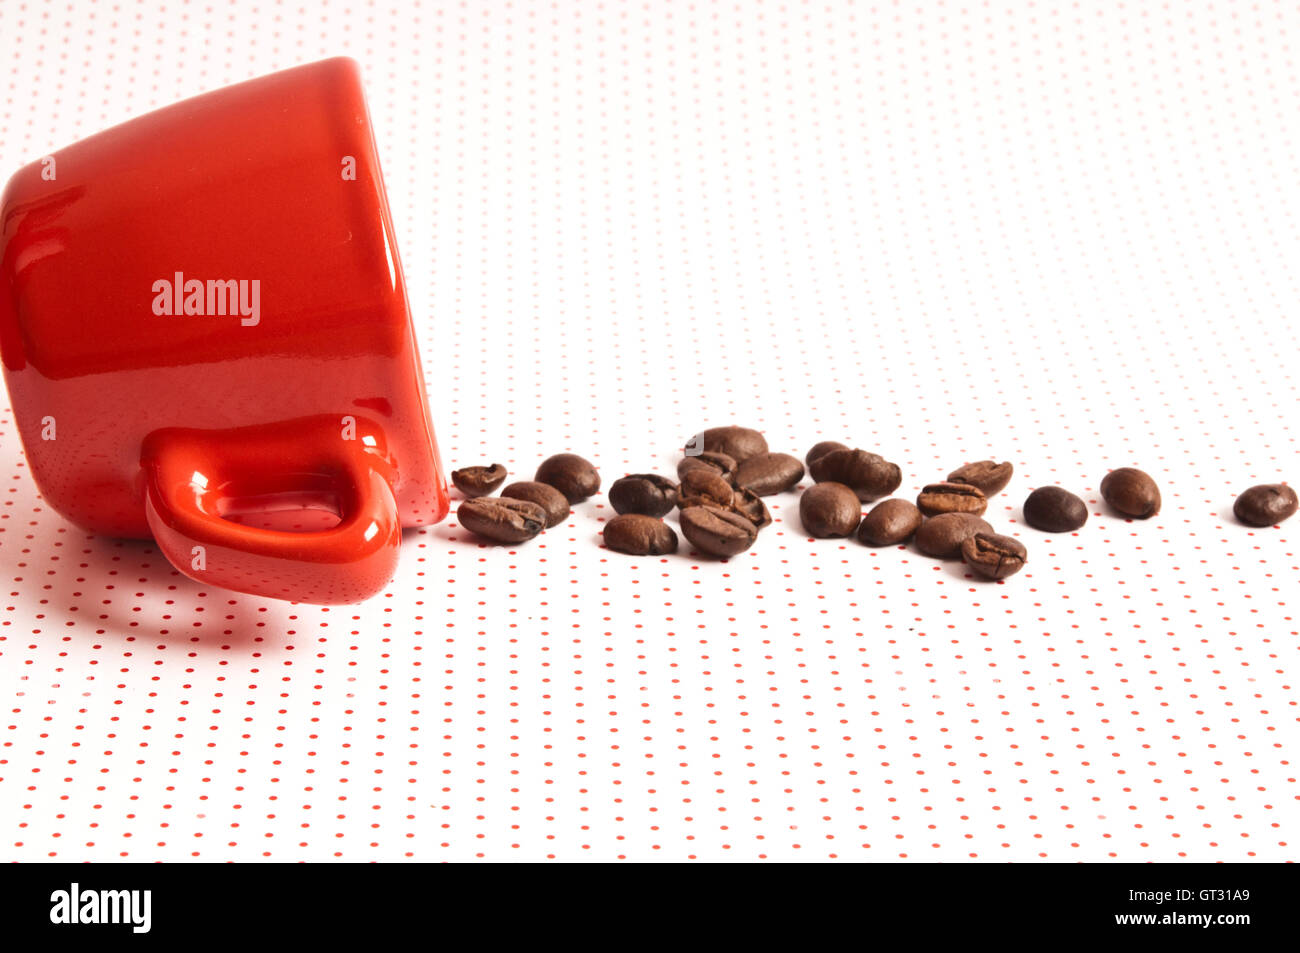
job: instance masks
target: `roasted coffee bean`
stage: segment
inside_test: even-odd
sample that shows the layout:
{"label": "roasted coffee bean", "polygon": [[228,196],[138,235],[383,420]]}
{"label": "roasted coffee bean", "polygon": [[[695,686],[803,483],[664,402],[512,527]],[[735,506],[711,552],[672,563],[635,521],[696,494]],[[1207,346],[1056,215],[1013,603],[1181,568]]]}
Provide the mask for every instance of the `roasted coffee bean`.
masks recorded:
{"label": "roasted coffee bean", "polygon": [[800,498],[800,517],[805,531],[811,536],[817,538],[847,537],[855,531],[862,517],[860,500],[850,487],[834,482],[824,482],[815,484],[803,492]]}
{"label": "roasted coffee bean", "polygon": [[936,516],[943,513],[962,512],[982,515],[987,507],[987,501],[983,493],[974,485],[962,483],[938,483],[925,486],[917,497],[917,506],[925,516]]}
{"label": "roasted coffee bean", "polygon": [[526,541],[538,535],[546,526],[546,511],[539,504],[517,499],[483,497],[462,502],[457,511],[457,519],[461,526],[481,537],[499,543],[517,543]]}
{"label": "roasted coffee bean", "polygon": [[805,459],[805,464],[809,466],[817,459],[829,452],[836,450],[846,450],[851,449],[847,445],[834,441],[823,441],[814,445],[807,453]]}
{"label": "roasted coffee bean", "polygon": [[537,470],[534,480],[552,486],[561,492],[571,504],[579,502],[598,492],[601,481],[597,470],[590,462],[578,455],[570,453],[561,453],[553,456],[544,461]]}
{"label": "roasted coffee bean", "polygon": [[682,509],[707,502],[723,507],[729,507],[733,500],[734,492],[732,486],[723,477],[709,470],[698,469],[689,471],[683,476],[678,495],[678,504]]}
{"label": "roasted coffee bean", "polygon": [[547,529],[566,522],[570,513],[569,503],[562,493],[548,484],[531,481],[515,482],[501,490],[501,497],[527,501],[540,505],[545,511]]}
{"label": "roasted coffee bean", "polygon": [[730,508],[746,518],[760,529],[771,524],[772,518],[769,510],[761,498],[750,489],[742,487],[735,491]]}
{"label": "roasted coffee bean", "polygon": [[508,474],[506,468],[500,464],[493,464],[489,467],[481,466],[472,466],[453,471],[451,477],[453,483],[467,498],[474,498],[490,494],[504,482]]}
{"label": "roasted coffee bean", "polygon": [[1115,510],[1125,516],[1136,519],[1147,519],[1159,513],[1161,506],[1161,495],[1155,482],[1146,472],[1133,468],[1121,468],[1109,472],[1103,479],[1099,488],[1101,496]]}
{"label": "roasted coffee bean", "polygon": [[1022,568],[1027,560],[1027,552],[1025,546],[1014,538],[991,533],[980,532],[962,542],[961,553],[966,564],[977,574],[990,579],[1001,579],[1015,574]]}
{"label": "roasted coffee bean", "polygon": [[795,486],[803,477],[805,472],[803,464],[796,458],[788,454],[768,452],[755,455],[740,463],[736,471],[734,481],[737,486],[747,487],[760,496],[768,496],[787,491]]}
{"label": "roasted coffee bean", "polygon": [[970,484],[979,488],[987,498],[992,497],[1005,488],[1012,477],[1014,468],[1010,462],[996,463],[990,459],[965,465],[951,472],[947,478],[949,482]]}
{"label": "roasted coffee bean", "polygon": [[676,507],[678,499],[678,485],[658,474],[635,474],[616,480],[607,491],[608,500],[618,514],[642,514],[653,517],[662,517]]}
{"label": "roasted coffee bean", "polygon": [[760,432],[748,428],[736,426],[727,426],[708,429],[694,436],[687,444],[685,450],[687,456],[697,455],[701,452],[721,453],[730,456],[739,464],[754,455],[769,452],[767,442]]}
{"label": "roasted coffee bean", "polygon": [[946,513],[925,520],[916,532],[914,542],[919,551],[931,557],[947,559],[956,558],[961,555],[961,548],[966,539],[978,533],[993,533],[992,527],[979,517],[968,513]]}
{"label": "roasted coffee bean", "polygon": [[1086,523],[1088,516],[1087,506],[1080,498],[1058,486],[1046,486],[1034,490],[1024,502],[1023,511],[1026,522],[1032,527],[1048,532],[1058,533],[1078,530]]}
{"label": "roasted coffee bean", "polygon": [[811,475],[816,482],[838,482],[849,486],[863,502],[869,502],[888,495],[896,490],[901,483],[901,471],[897,465],[884,460],[879,455],[858,449],[829,451],[814,460],[809,468]]}
{"label": "roasted coffee bean", "polygon": [[664,555],[676,552],[679,539],[673,529],[661,520],[645,514],[628,512],[612,518],[606,525],[603,531],[604,542],[609,549],[631,555]]}
{"label": "roasted coffee bean", "polygon": [[910,539],[922,524],[923,516],[918,508],[910,502],[902,499],[887,499],[875,505],[863,519],[857,534],[859,541],[869,546],[885,546],[902,544]]}
{"label": "roasted coffee bean", "polygon": [[680,525],[683,533],[691,544],[700,552],[714,557],[727,557],[736,555],[748,549],[757,537],[757,529],[752,522],[732,510],[710,504],[704,504],[683,509],[680,514]]}
{"label": "roasted coffee bean", "polygon": [[735,459],[723,453],[704,452],[697,455],[684,457],[682,461],[677,465],[677,474],[680,480],[690,469],[706,469],[711,470],[730,482],[733,480],[737,465]]}
{"label": "roasted coffee bean", "polygon": [[1290,486],[1284,484],[1257,485],[1244,492],[1235,500],[1234,513],[1237,519],[1247,525],[1257,527],[1272,526],[1282,522],[1295,514],[1298,508],[1297,492]]}

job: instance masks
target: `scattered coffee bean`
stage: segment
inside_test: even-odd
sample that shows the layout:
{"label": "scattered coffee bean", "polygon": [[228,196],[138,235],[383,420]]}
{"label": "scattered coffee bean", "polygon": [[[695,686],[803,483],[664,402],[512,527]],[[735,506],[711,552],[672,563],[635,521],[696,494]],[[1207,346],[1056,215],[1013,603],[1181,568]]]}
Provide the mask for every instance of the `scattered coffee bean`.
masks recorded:
{"label": "scattered coffee bean", "polygon": [[591,463],[580,456],[570,453],[561,453],[553,456],[544,461],[537,470],[534,480],[552,486],[561,492],[571,504],[579,502],[598,492],[600,485],[600,478],[597,470]]}
{"label": "scattered coffee bean", "polygon": [[938,483],[925,486],[917,497],[917,506],[924,515],[931,517],[946,513],[958,512],[971,513],[978,516],[983,514],[987,507],[986,497],[978,487],[964,483]]}
{"label": "scattered coffee bean", "polygon": [[504,482],[508,475],[505,467],[500,464],[494,464],[489,467],[481,466],[472,466],[453,471],[451,475],[452,482],[458,490],[468,498],[474,498],[490,494]]}
{"label": "scattered coffee bean", "polygon": [[979,488],[987,498],[992,497],[1005,488],[1013,475],[1014,468],[1010,462],[996,463],[990,459],[965,465],[951,472],[947,478],[949,482],[970,484]]}
{"label": "scattered coffee bean", "polygon": [[1088,516],[1087,506],[1082,499],[1058,486],[1046,486],[1034,490],[1024,502],[1023,511],[1026,522],[1032,527],[1048,532],[1058,533],[1078,530],[1086,523]]}
{"label": "scattered coffee bean", "polygon": [[1146,472],[1133,468],[1121,468],[1109,472],[1103,479],[1099,488],[1101,496],[1115,510],[1125,516],[1136,519],[1147,519],[1159,513],[1161,506],[1161,495],[1155,482]]}
{"label": "scattered coffee bean", "polygon": [[736,490],[734,494],[731,509],[750,520],[757,528],[761,529],[771,524],[772,518],[769,510],[760,497],[748,488],[742,487]]}
{"label": "scattered coffee bean", "polygon": [[688,540],[699,552],[716,557],[727,557],[736,555],[748,549],[757,537],[757,529],[752,522],[734,511],[710,504],[705,504],[684,508],[680,514],[681,530]]}
{"label": "scattered coffee bean", "polygon": [[528,501],[541,506],[546,514],[546,527],[550,528],[564,523],[570,514],[570,507],[568,501],[561,492],[548,484],[531,481],[515,482],[501,490],[501,497]]}
{"label": "scattered coffee bean", "polygon": [[661,520],[651,516],[639,513],[627,512],[613,518],[604,526],[603,535],[606,546],[612,550],[631,555],[664,555],[676,552],[679,540],[674,530]]}
{"label": "scattered coffee bean", "polygon": [[734,492],[731,484],[712,470],[697,469],[689,471],[683,476],[678,495],[678,505],[683,509],[705,503],[710,503],[723,507],[729,507],[733,500]]}
{"label": "scattered coffee bean", "polygon": [[925,520],[916,532],[914,541],[918,550],[928,556],[945,559],[956,558],[961,555],[962,544],[977,533],[993,533],[992,526],[977,516],[967,513],[946,513]]}
{"label": "scattered coffee bean", "polygon": [[680,480],[689,469],[709,469],[717,473],[730,482],[733,480],[737,465],[735,459],[725,454],[712,452],[703,452],[695,456],[684,457],[677,467],[677,473]]}
{"label": "scattered coffee bean", "polygon": [[980,532],[965,539],[961,547],[961,554],[967,565],[977,574],[990,579],[1001,579],[1015,574],[1022,568],[1027,560],[1027,552],[1025,546],[1014,538],[991,533]]}
{"label": "scattered coffee bean", "polygon": [[901,471],[897,465],[884,460],[879,455],[858,449],[845,450],[832,450],[816,458],[810,466],[810,472],[815,482],[838,482],[849,486],[864,503],[889,495],[901,485]]}
{"label": "scattered coffee bean", "polygon": [[863,519],[857,534],[859,541],[869,546],[885,546],[902,544],[910,539],[922,524],[923,516],[919,509],[909,501],[898,499],[886,499],[873,507]]}
{"label": "scattered coffee bean", "polygon": [[1234,513],[1237,519],[1247,525],[1257,527],[1273,526],[1280,523],[1294,515],[1298,508],[1297,492],[1290,486],[1283,484],[1257,485],[1243,492],[1236,500],[1234,506]]}
{"label": "scattered coffee bean", "polygon": [[678,485],[658,474],[633,474],[614,481],[606,494],[615,511],[620,514],[642,514],[656,518],[664,516],[676,507],[678,499]]}
{"label": "scattered coffee bean", "polygon": [[836,450],[846,450],[851,449],[847,445],[834,441],[823,441],[814,445],[807,453],[805,459],[805,464],[809,466],[817,459],[829,452]]}
{"label": "scattered coffee bean", "polygon": [[483,497],[462,502],[457,511],[457,519],[461,526],[477,535],[494,542],[503,543],[520,543],[536,537],[546,526],[546,513],[542,506],[528,501],[515,499]]}
{"label": "scattered coffee bean", "polygon": [[847,537],[856,530],[861,519],[861,502],[850,487],[834,482],[824,482],[815,484],[803,492],[800,498],[800,517],[805,531],[811,536],[817,538]]}
{"label": "scattered coffee bean", "polygon": [[736,426],[727,426],[708,429],[694,436],[685,448],[687,456],[697,455],[701,452],[721,453],[729,456],[739,463],[743,463],[749,457],[768,452],[767,442],[761,433],[752,429]]}
{"label": "scattered coffee bean", "polygon": [[787,491],[795,486],[803,477],[805,472],[803,464],[796,458],[788,454],[767,452],[752,456],[739,464],[734,477],[737,486],[747,487],[760,496],[768,496]]}

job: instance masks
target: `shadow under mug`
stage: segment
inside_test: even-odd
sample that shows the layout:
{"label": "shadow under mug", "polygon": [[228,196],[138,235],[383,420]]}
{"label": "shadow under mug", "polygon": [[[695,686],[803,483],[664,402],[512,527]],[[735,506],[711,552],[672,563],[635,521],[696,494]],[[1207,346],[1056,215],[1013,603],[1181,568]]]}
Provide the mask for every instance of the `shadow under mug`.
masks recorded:
{"label": "shadow under mug", "polygon": [[[279,72],[175,104],[76,143],[19,170],[0,197],[0,350],[11,402],[33,477],[48,504],[87,531],[154,540],[177,569],[198,581],[256,595],[319,603],[357,602],[383,590],[395,569],[403,526],[433,524],[447,515],[448,501],[391,220],[356,63],[340,57]],[[255,525],[248,513],[275,506],[333,511],[333,524],[306,533]]]}

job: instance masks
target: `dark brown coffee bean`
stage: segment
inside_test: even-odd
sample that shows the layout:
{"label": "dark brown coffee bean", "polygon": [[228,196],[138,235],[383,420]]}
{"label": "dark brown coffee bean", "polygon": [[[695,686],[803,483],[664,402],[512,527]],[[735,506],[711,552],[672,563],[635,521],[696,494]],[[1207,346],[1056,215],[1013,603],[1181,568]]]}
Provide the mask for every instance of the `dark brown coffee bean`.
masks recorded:
{"label": "dark brown coffee bean", "polygon": [[546,511],[539,505],[525,500],[483,497],[462,502],[457,511],[457,519],[461,526],[479,536],[497,543],[517,543],[526,541],[538,535],[546,527]]}
{"label": "dark brown coffee bean", "polygon": [[1121,468],[1109,472],[1103,479],[1099,487],[1101,496],[1115,510],[1125,516],[1136,519],[1147,519],[1159,513],[1161,506],[1161,495],[1155,482],[1146,472],[1133,468]]}
{"label": "dark brown coffee bean", "polygon": [[843,484],[832,482],[816,483],[803,492],[800,498],[800,517],[805,531],[811,536],[817,538],[848,537],[855,531],[862,517],[861,502],[853,491]]}
{"label": "dark brown coffee bean", "polygon": [[456,470],[451,473],[451,479],[456,488],[468,498],[474,498],[490,494],[504,482],[508,474],[506,468],[500,464],[493,464],[489,467],[481,466],[472,466]]}
{"label": "dark brown coffee bean", "polygon": [[540,505],[545,511],[547,528],[562,524],[569,518],[570,506],[563,494],[548,484],[531,481],[515,482],[501,490],[501,497],[523,500]]}
{"label": "dark brown coffee bean", "polygon": [[807,453],[805,459],[805,464],[809,466],[817,459],[829,452],[836,450],[846,450],[851,449],[847,445],[834,441],[823,441],[814,445]]}
{"label": "dark brown coffee bean", "polygon": [[879,455],[858,449],[846,450],[832,450],[815,459],[808,469],[815,482],[838,482],[849,486],[863,502],[869,502],[888,495],[896,490],[901,483],[901,471],[897,465],[884,460]]}
{"label": "dark brown coffee bean", "polygon": [[991,533],[980,532],[962,542],[961,553],[966,564],[977,574],[989,579],[1002,579],[1018,573],[1027,560],[1027,551],[1024,545],[1014,538]]}
{"label": "dark brown coffee bean", "polygon": [[1034,528],[1053,533],[1072,532],[1080,528],[1086,523],[1088,516],[1087,506],[1080,498],[1058,486],[1046,486],[1034,490],[1024,502],[1023,511],[1026,522]]}
{"label": "dark brown coffee bean", "polygon": [[949,482],[970,484],[979,488],[987,498],[992,497],[1005,488],[1013,475],[1013,466],[1010,462],[996,463],[990,459],[965,465],[951,472],[947,478]]}
{"label": "dark brown coffee bean", "polygon": [[731,484],[712,470],[697,469],[688,471],[682,478],[678,495],[678,504],[682,509],[707,502],[723,507],[729,507],[733,501],[734,492]]}
{"label": "dark brown coffee bean", "polygon": [[677,466],[677,474],[680,480],[689,469],[709,469],[721,476],[729,482],[733,480],[737,465],[736,461],[730,456],[720,453],[703,452],[695,456],[686,456]]}
{"label": "dark brown coffee bean", "polygon": [[922,524],[923,516],[918,508],[910,502],[902,499],[887,499],[875,505],[863,519],[857,534],[859,541],[869,546],[885,546],[902,544],[910,539]]}
{"label": "dark brown coffee bean", "polygon": [[678,537],[671,527],[659,519],[644,514],[628,512],[614,517],[606,525],[603,531],[604,542],[609,549],[631,555],[664,555],[676,552],[678,544]]}
{"label": "dark brown coffee bean", "polygon": [[768,496],[787,491],[795,486],[803,477],[805,472],[803,464],[796,458],[787,454],[770,452],[755,455],[740,463],[736,471],[734,481],[737,486],[747,487],[760,496]]}
{"label": "dark brown coffee bean", "polygon": [[1297,493],[1293,488],[1284,484],[1257,485],[1244,492],[1235,500],[1234,513],[1237,519],[1247,525],[1257,527],[1275,526],[1297,513],[1298,506]]}
{"label": "dark brown coffee bean", "polygon": [[945,559],[958,558],[961,554],[961,547],[965,540],[978,533],[993,533],[992,527],[976,515],[965,513],[946,513],[925,520],[916,532],[914,541],[918,550],[928,556]]}
{"label": "dark brown coffee bean", "polygon": [[987,507],[987,499],[977,486],[963,483],[938,483],[925,486],[917,497],[917,505],[921,512],[927,516],[936,516],[943,513],[964,512],[982,516]]}
{"label": "dark brown coffee bean", "polygon": [[680,525],[683,533],[691,544],[700,552],[714,557],[727,557],[736,555],[748,549],[757,537],[757,529],[752,522],[734,511],[710,504],[684,508],[680,514]]}
{"label": "dark brown coffee bean", "polygon": [[687,456],[694,456],[701,452],[723,453],[731,457],[739,464],[752,456],[768,452],[767,442],[760,432],[748,428],[736,426],[727,426],[708,429],[694,436],[687,444],[685,450]]}
{"label": "dark brown coffee bean", "polygon": [[742,487],[737,489],[734,494],[732,503],[730,508],[752,522],[757,528],[761,529],[771,524],[772,518],[769,510],[761,498],[750,489]]}
{"label": "dark brown coffee bean", "polygon": [[561,492],[571,504],[579,502],[598,492],[601,481],[597,470],[591,463],[580,456],[570,453],[561,453],[553,456],[544,461],[537,470],[534,480],[552,486]]}
{"label": "dark brown coffee bean", "polygon": [[618,514],[642,514],[653,517],[662,517],[676,507],[678,499],[678,485],[658,474],[635,474],[616,480],[607,491],[608,500]]}

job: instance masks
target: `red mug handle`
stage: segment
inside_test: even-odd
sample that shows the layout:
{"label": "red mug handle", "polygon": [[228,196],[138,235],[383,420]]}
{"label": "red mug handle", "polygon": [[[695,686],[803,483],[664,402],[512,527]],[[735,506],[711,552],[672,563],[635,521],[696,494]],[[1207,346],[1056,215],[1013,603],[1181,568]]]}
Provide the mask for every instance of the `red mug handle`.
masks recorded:
{"label": "red mug handle", "polygon": [[[381,429],[363,418],[326,416],[227,430],[166,429],[154,432],[145,441],[142,454],[146,515],[152,534],[166,557],[178,570],[196,581],[255,595],[318,604],[341,604],[361,601],[381,591],[393,577],[399,555],[401,523],[390,480],[392,471]],[[329,502],[340,518],[338,525],[316,532],[294,532],[243,525],[224,518],[233,503],[274,497]]]}

